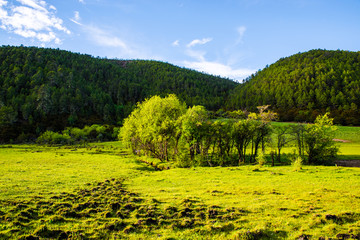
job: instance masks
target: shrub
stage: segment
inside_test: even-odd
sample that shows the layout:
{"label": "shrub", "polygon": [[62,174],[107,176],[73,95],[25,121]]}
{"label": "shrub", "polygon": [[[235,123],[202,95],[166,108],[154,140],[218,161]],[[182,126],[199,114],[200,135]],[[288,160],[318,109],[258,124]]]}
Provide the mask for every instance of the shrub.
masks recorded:
{"label": "shrub", "polygon": [[261,168],[265,163],[265,157],[262,151],[259,151],[261,152],[257,155],[259,156],[256,156],[256,161]]}
{"label": "shrub", "polygon": [[299,171],[302,169],[303,161],[303,160],[299,155],[293,162],[292,164],[294,169],[294,171]]}
{"label": "shrub", "polygon": [[305,132],[305,147],[308,154],[308,164],[330,164],[335,159],[337,155],[338,149],[333,140],[335,132],[337,128],[333,124],[333,119],[328,117],[329,113],[324,114],[326,115],[319,115],[316,119],[314,124],[310,124],[306,125]]}
{"label": "shrub", "polygon": [[42,144],[66,144],[71,142],[71,138],[70,136],[66,134],[62,134],[50,131],[46,131],[38,137],[37,142],[37,143]]}

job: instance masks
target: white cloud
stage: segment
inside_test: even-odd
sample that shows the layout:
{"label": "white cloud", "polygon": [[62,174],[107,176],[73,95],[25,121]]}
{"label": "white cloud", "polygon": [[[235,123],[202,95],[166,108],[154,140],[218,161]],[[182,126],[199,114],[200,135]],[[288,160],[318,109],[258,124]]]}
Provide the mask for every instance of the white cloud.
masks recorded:
{"label": "white cloud", "polygon": [[194,50],[193,47],[197,45],[203,45],[213,40],[211,39],[213,38],[204,38],[202,39],[195,39],[193,40],[189,43],[186,46],[185,54],[197,60],[202,62],[206,60],[205,59],[206,51],[200,50]]}
{"label": "white cloud", "polygon": [[0,0],[0,7],[6,5],[7,5],[7,1],[3,0]]}
{"label": "white cloud", "polygon": [[179,40],[177,40],[173,42],[172,45],[173,46],[179,46]]}
{"label": "white cloud", "polygon": [[243,37],[245,33],[246,29],[247,30],[245,26],[241,26],[237,28],[238,36],[238,40],[237,38],[236,44],[242,43],[243,41]]}
{"label": "white cloud", "polygon": [[195,39],[188,44],[187,47],[189,48],[193,47],[197,45],[203,45],[213,40],[211,39],[213,38],[204,38],[202,39]]}
{"label": "white cloud", "polygon": [[77,21],[81,20],[80,19],[80,15],[78,11],[75,11],[74,14],[74,19]]}
{"label": "white cloud", "polygon": [[190,49],[186,49],[185,53],[189,56],[196,59],[197,61],[201,61],[201,62],[205,61],[205,59],[206,51],[196,50]]}
{"label": "white cloud", "polygon": [[[256,72],[256,70],[250,69],[241,68],[237,69],[233,69],[231,66],[227,65],[214,61],[210,61],[206,60],[205,56],[207,52],[203,50],[194,50],[193,47],[197,45],[203,45],[213,40],[210,38],[204,38],[202,39],[196,39],[187,44],[185,51],[185,54],[190,57],[195,59],[195,61],[184,61],[184,66],[202,72],[218,76],[225,77],[239,81],[243,79]],[[237,30],[239,34],[238,41],[241,41],[246,29],[245,27],[239,27]]]}
{"label": "white cloud", "polygon": [[70,34],[70,32],[67,28],[63,26],[63,21],[55,15],[56,8],[51,5],[49,7],[45,1],[37,0],[16,0],[21,5],[7,5],[7,1],[0,0],[0,28],[26,38],[32,38],[44,43],[52,42],[53,40],[56,44],[60,44],[61,42],[55,31],[65,32],[66,34]]}
{"label": "white cloud", "polygon": [[44,1],[28,0],[16,0],[19,2],[24,5],[32,8],[38,10],[43,11],[47,11],[46,8],[46,3]]}
{"label": "white cloud", "polygon": [[131,38],[131,33],[123,34],[128,38],[125,38],[121,35],[117,35],[118,29],[97,26],[95,25],[89,25],[85,23],[79,23],[83,33],[89,41],[96,45],[95,55],[100,53],[100,56],[106,56],[110,58],[131,59],[151,59],[155,60],[164,61],[163,57],[159,55],[154,55],[149,48],[148,45],[144,46],[138,44],[133,41],[127,40]]}
{"label": "white cloud", "polygon": [[92,40],[97,44],[102,46],[115,47],[119,47],[126,51],[128,51],[130,50],[123,40],[117,37],[112,35],[112,34],[101,29],[97,27],[91,26],[84,26],[85,28],[88,32]]}
{"label": "white cloud", "polygon": [[79,0],[80,3],[85,4],[85,1],[83,0]]}
{"label": "white cloud", "polygon": [[74,12],[74,17],[69,19],[71,20],[71,21],[78,25],[82,25],[81,26],[83,25],[80,23],[81,18],[79,12],[77,11]]}
{"label": "white cloud", "polygon": [[237,69],[233,69],[232,67],[219,63],[215,62],[204,61],[200,62],[191,62],[185,61],[184,64],[187,68],[190,68],[198,71],[207,73],[218,76],[225,77],[239,81],[240,81],[247,77],[256,72],[256,70],[250,69],[241,68]]}

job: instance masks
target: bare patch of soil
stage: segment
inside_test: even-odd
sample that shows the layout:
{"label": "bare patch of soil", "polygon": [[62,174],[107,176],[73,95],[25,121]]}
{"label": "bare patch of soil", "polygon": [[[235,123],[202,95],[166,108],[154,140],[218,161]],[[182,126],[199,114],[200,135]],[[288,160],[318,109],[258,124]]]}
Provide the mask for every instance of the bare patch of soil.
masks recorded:
{"label": "bare patch of soil", "polygon": [[352,141],[341,139],[332,139],[333,141],[337,142],[348,143]]}

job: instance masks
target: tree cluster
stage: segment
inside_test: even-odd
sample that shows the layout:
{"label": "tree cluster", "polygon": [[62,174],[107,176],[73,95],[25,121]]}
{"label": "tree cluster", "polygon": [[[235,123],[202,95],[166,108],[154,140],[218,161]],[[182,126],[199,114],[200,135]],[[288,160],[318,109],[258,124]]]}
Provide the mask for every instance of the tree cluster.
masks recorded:
{"label": "tree cluster", "polygon": [[280,120],[285,121],[298,121],[314,122],[316,116],[330,111],[335,123],[345,125],[360,125],[360,52],[317,50],[312,50],[308,52],[301,53],[282,59],[258,72],[250,77],[242,84],[238,86],[232,93],[228,103],[229,109],[246,109],[253,112],[257,106],[264,105],[271,105],[274,111],[278,112]]}
{"label": "tree cluster", "polygon": [[86,55],[55,49],[48,49],[32,47],[22,47],[1,46],[0,54],[0,142],[16,139],[22,133],[29,134],[33,137],[47,130],[60,131],[69,126],[81,127],[93,124],[121,124],[122,120],[132,111],[137,102],[154,95],[166,95],[173,92],[189,105],[201,104],[210,109],[216,110],[222,107],[229,93],[237,84],[231,80],[205,74],[171,65],[163,62],[139,60],[112,60],[96,58]]}
{"label": "tree cluster", "polygon": [[210,119],[208,112],[203,106],[194,106],[187,108],[174,94],[163,98],[156,96],[139,103],[136,108],[125,121],[118,137],[127,144],[134,154],[151,156],[159,159],[164,162],[169,161],[177,162],[181,166],[189,166],[193,165],[210,166],[238,165],[246,163],[256,163],[261,158],[261,154],[265,152],[265,147],[272,144],[276,146],[277,152],[271,156],[276,157],[277,163],[281,163],[281,149],[291,142],[295,142],[297,147],[299,156],[305,158],[306,152],[308,162],[312,164],[326,164],[336,156],[337,150],[332,140],[332,134],[334,130],[332,126],[332,120],[326,115],[318,117],[314,125],[297,125],[275,128],[271,126],[271,121],[276,118],[276,114],[268,110],[268,106],[258,107],[259,113],[244,113],[238,110],[228,114],[234,116],[242,116],[228,119]]}
{"label": "tree cluster", "polygon": [[47,131],[43,133],[37,138],[36,142],[39,144],[46,144],[50,145],[57,144],[68,145],[70,144],[81,143],[99,141],[111,141],[116,140],[119,133],[119,128],[107,125],[99,125],[95,124],[90,126],[85,126],[84,128],[70,127],[67,128],[60,133],[51,131]]}

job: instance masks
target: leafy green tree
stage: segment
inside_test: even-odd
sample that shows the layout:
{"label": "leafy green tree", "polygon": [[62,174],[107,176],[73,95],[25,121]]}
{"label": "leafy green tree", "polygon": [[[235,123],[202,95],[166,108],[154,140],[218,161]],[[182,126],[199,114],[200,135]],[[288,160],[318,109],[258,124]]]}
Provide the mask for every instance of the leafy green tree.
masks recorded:
{"label": "leafy green tree", "polygon": [[323,115],[319,115],[316,119],[314,124],[310,124],[306,125],[305,130],[305,137],[304,135],[305,143],[305,148],[308,155],[308,164],[330,164],[336,157],[338,150],[337,146],[333,140],[335,132],[337,128],[333,124],[333,119],[328,117],[329,113]]}
{"label": "leafy green tree", "polygon": [[227,121],[217,120],[212,123],[212,129],[211,134],[213,134],[213,152],[216,153],[219,162],[218,162],[220,166],[222,166],[229,156],[230,152],[232,148],[233,144],[231,133],[231,129],[232,127],[233,121]]}
{"label": "leafy green tree", "polygon": [[297,124],[295,125],[291,125],[291,133],[294,138],[296,147],[297,147],[298,154],[303,160],[305,153],[305,125],[303,124]]}
{"label": "leafy green tree", "polygon": [[281,163],[281,151],[289,142],[293,140],[293,139],[291,136],[291,130],[290,126],[275,126],[273,128],[275,135],[275,142],[277,151],[275,153],[276,158],[277,162]]}
{"label": "leafy green tree", "polygon": [[252,124],[252,128],[254,129],[252,136],[252,144],[251,151],[250,162],[254,162],[256,161],[256,157],[258,154],[258,150],[261,143],[262,151],[263,152],[265,152],[265,144],[267,140],[269,140],[270,135],[272,130],[271,125],[271,121],[277,118],[277,114],[272,111],[268,110],[269,106],[270,105],[265,105],[263,106],[258,106],[259,113],[258,114],[254,113],[250,113],[248,117],[253,120]]}
{"label": "leafy green tree", "polygon": [[12,123],[16,122],[17,118],[17,112],[10,106],[0,106],[0,126],[3,126],[12,124]]}
{"label": "leafy green tree", "polygon": [[208,119],[208,113],[206,109],[202,106],[194,106],[189,108],[186,112],[182,117],[181,132],[182,136],[185,140],[189,146],[189,152],[191,161],[195,160],[194,159],[195,153],[198,153],[200,150],[200,146],[204,135],[202,129],[203,131],[202,125],[204,125]]}
{"label": "leafy green tree", "polygon": [[179,100],[175,95],[168,95],[167,97],[163,98],[156,96],[139,103],[137,107],[125,121],[120,133],[122,140],[130,144],[133,152],[143,151],[163,161],[169,160],[169,149],[173,148],[175,144],[175,139],[180,123],[179,119],[186,112],[186,105]]}
{"label": "leafy green tree", "polygon": [[245,163],[246,153],[247,148],[252,139],[253,134],[255,130],[255,127],[254,120],[248,119],[244,119],[238,121],[233,124],[232,133],[232,138],[234,142],[234,143],[236,150],[237,148],[239,165],[242,163]]}

